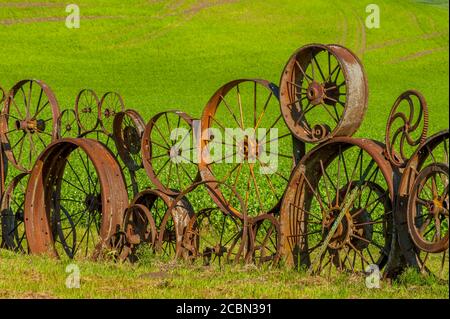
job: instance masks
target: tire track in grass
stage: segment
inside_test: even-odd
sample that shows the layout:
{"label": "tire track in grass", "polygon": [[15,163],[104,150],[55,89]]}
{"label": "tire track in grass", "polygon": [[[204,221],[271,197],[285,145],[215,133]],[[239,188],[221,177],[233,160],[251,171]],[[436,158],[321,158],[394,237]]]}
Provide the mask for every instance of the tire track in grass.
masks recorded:
{"label": "tire track in grass", "polygon": [[446,47],[437,47],[439,48],[434,48],[432,49],[415,52],[411,54],[388,61],[386,64],[395,64],[403,62],[412,60],[435,53],[445,51],[449,48]]}

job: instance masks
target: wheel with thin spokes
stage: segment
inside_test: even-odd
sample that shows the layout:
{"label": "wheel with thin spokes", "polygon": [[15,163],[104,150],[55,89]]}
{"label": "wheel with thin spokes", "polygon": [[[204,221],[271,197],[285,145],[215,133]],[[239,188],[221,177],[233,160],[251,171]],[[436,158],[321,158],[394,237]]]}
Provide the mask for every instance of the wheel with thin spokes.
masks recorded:
{"label": "wheel with thin spokes", "polygon": [[77,117],[76,112],[72,109],[66,109],[61,112],[61,113],[58,119],[58,125],[59,137],[63,138],[66,137],[78,137],[80,134],[80,128],[78,125]]}
{"label": "wheel with thin spokes", "polygon": [[108,134],[113,134],[113,124],[114,118],[116,114],[125,110],[124,101],[120,94],[113,92],[107,92],[101,98],[99,106],[100,110],[99,117],[101,127],[104,132]]}
{"label": "wheel with thin spokes", "polygon": [[282,74],[280,82],[280,101],[281,109],[284,119],[294,135],[302,141],[316,143],[321,142],[336,136],[351,136],[359,127],[366,111],[368,98],[368,92],[367,81],[363,67],[356,55],[344,47],[337,45],[310,44],[302,47],[295,52],[288,61]]}
{"label": "wheel with thin spokes", "polygon": [[[304,144],[294,139],[279,113],[278,92],[277,86],[265,80],[253,79],[240,79],[228,83],[223,86],[211,97],[202,114],[201,153],[199,168],[202,180],[214,180],[228,183],[241,192],[249,217],[267,213],[278,213],[279,204],[286,188],[291,170],[304,151]],[[220,200],[220,187],[218,193],[219,197],[214,197]],[[239,214],[239,207],[235,212]]]}
{"label": "wheel with thin spokes", "polygon": [[393,181],[394,172],[389,162],[384,158],[382,146],[370,140],[338,137],[313,149],[301,162],[293,174],[290,183],[290,189],[283,200],[281,222],[282,246],[289,262],[300,268],[308,268],[309,272],[320,274],[330,274],[337,271],[348,271],[356,273],[364,273],[369,265],[376,265],[381,269],[387,264],[393,237],[393,222],[392,199],[394,194]]}
{"label": "wheel with thin spokes", "polygon": [[89,89],[84,89],[79,92],[76,98],[75,105],[75,111],[78,125],[81,129],[81,133],[92,131],[96,129],[99,123],[100,113],[100,103],[99,99],[97,95],[93,90]]}
{"label": "wheel with thin spokes", "polygon": [[8,159],[14,167],[23,172],[29,172],[34,164],[36,159],[49,143],[58,138],[58,128],[57,121],[60,113],[57,101],[50,87],[40,80],[23,80],[15,84],[10,91],[6,99],[0,120],[0,135],[3,150]]}
{"label": "wheel with thin spokes", "polygon": [[448,280],[448,266],[449,232],[448,234],[449,220],[449,168],[447,164],[441,163],[436,163],[428,166],[421,170],[414,183],[409,198],[407,219],[408,223],[409,232],[418,251],[417,254],[420,270],[424,272],[432,273],[442,279]]}
{"label": "wheel with thin spokes", "polygon": [[199,181],[198,169],[195,157],[193,141],[192,137],[194,133],[192,127],[194,119],[184,112],[172,110],[157,114],[147,123],[142,140],[142,145],[141,149],[144,167],[152,183],[159,189],[170,195],[176,196],[178,192],[187,188],[192,184]]}
{"label": "wheel with thin spokes", "polygon": [[29,174],[27,173],[21,173],[12,179],[5,191],[2,197],[1,206],[1,248],[3,248],[18,252],[28,253],[28,246],[25,232],[24,217],[24,204],[25,192]]}

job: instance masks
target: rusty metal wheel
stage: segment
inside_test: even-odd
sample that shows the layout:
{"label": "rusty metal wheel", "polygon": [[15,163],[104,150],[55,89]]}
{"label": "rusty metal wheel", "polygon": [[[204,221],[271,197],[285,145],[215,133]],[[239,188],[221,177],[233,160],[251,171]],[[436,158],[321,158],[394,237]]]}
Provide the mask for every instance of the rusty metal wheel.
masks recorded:
{"label": "rusty metal wheel", "polygon": [[5,191],[2,197],[1,206],[1,242],[0,247],[3,248],[18,252],[28,253],[28,247],[25,233],[24,216],[24,204],[25,192],[29,174],[27,173],[21,173],[12,179]]}
{"label": "rusty metal wheel", "polygon": [[111,247],[110,239],[122,226],[124,212],[128,206],[128,197],[119,165],[109,151],[99,142],[83,138],[64,138],[50,144],[38,158],[30,176],[25,195],[25,226],[30,252],[34,254],[48,254],[55,257],[66,256],[70,258],[75,258],[81,256],[89,256],[98,257]]}
{"label": "rusty metal wheel", "polygon": [[105,133],[110,134],[113,132],[113,121],[116,114],[125,110],[124,102],[122,98],[118,93],[114,92],[106,92],[102,97],[100,101],[100,109],[99,118],[102,129]]}
{"label": "rusty metal wheel", "polygon": [[6,156],[14,167],[23,172],[29,172],[34,164],[36,159],[46,146],[54,140],[58,138],[58,128],[57,121],[60,113],[57,101],[50,87],[40,80],[22,80],[13,86],[7,96],[0,120],[0,138]]}
{"label": "rusty metal wheel", "polygon": [[386,134],[385,138],[386,148],[386,155],[393,165],[404,168],[416,149],[426,141],[428,126],[428,113],[427,104],[424,97],[420,92],[414,90],[410,90],[401,94],[395,102],[391,110],[386,128]]}
{"label": "rusty metal wheel", "polygon": [[300,268],[308,268],[309,272],[320,273],[346,270],[357,273],[363,273],[369,265],[376,265],[381,269],[387,264],[390,254],[393,237],[393,219],[392,200],[394,195],[393,180],[397,173],[383,155],[383,146],[371,140],[346,137],[337,137],[316,147],[304,157],[292,175],[289,188],[283,201],[281,219],[282,248],[288,262]]}
{"label": "rusty metal wheel", "polygon": [[278,99],[278,90],[277,86],[265,80],[253,79],[240,79],[228,83],[223,86],[211,97],[202,114],[201,155],[199,170],[203,180],[214,180],[228,183],[241,192],[250,217],[268,213],[277,213],[281,199],[287,186],[290,173],[295,161],[299,159],[304,153],[304,144],[294,139],[291,133],[280,117]]}
{"label": "rusty metal wheel", "polygon": [[[416,222],[415,217],[418,217],[420,223],[422,213],[428,209],[422,205],[414,206],[413,202],[425,192],[429,191],[428,186],[424,189],[419,185],[427,181],[427,176],[442,176],[442,179],[434,178],[431,181],[435,180],[442,187],[448,187],[448,179],[446,182],[442,169],[437,169],[438,171],[433,173],[432,171],[443,165],[448,168],[449,162],[449,140],[450,134],[448,130],[443,130],[427,138],[425,142],[418,148],[409,160],[403,171],[398,190],[398,196],[396,206],[398,213],[396,215],[396,228],[399,235],[399,243],[408,265],[427,273],[431,273],[439,277],[448,279],[448,268],[444,271],[448,263],[448,248],[438,253],[432,253],[430,252],[446,247],[442,241],[437,246],[432,244],[428,248],[425,242],[420,242],[420,227]],[[433,228],[434,223],[430,223],[427,231]],[[448,224],[448,216],[446,221],[440,221]]]}
{"label": "rusty metal wheel", "polygon": [[448,188],[449,178],[448,165],[443,163],[435,163],[424,168],[419,174],[414,183],[409,197],[407,218],[408,222],[409,232],[415,244],[419,249],[429,253],[439,253],[447,250],[449,246],[448,225],[449,213]]}
{"label": "rusty metal wheel", "polygon": [[280,224],[277,218],[269,213],[252,218],[249,222],[250,226],[251,246],[247,257],[248,261],[251,261],[258,266],[268,265],[273,266],[277,265],[281,256],[281,237]]}
{"label": "rusty metal wheel", "polygon": [[66,137],[77,137],[79,136],[81,131],[79,126],[78,124],[76,112],[72,109],[66,109],[61,112],[61,113],[58,119],[58,133],[59,137],[63,138]]}
{"label": "rusty metal wheel", "polygon": [[84,89],[79,92],[76,98],[75,105],[75,111],[78,125],[81,129],[81,133],[92,131],[96,129],[99,124],[100,114],[101,112],[99,99],[97,95],[93,90],[89,89]]}
{"label": "rusty metal wheel", "polygon": [[142,144],[141,149],[144,167],[153,184],[159,189],[170,195],[176,196],[180,190],[186,189],[192,184],[200,180],[194,152],[195,146],[192,141],[193,131],[193,119],[185,113],[180,111],[171,110],[157,114],[147,123],[142,140]]}
{"label": "rusty metal wheel", "polygon": [[170,259],[178,257],[181,251],[180,249],[184,234],[187,226],[195,214],[191,204],[187,198],[179,195],[175,198],[170,196],[165,195],[160,197],[163,199],[164,206],[158,209],[163,209],[158,215],[164,212],[164,214],[159,225],[157,242],[156,247],[156,251],[160,253],[164,258],[168,258]]}
{"label": "rusty metal wheel", "polygon": [[145,128],[145,124],[142,118],[138,112],[134,110],[129,109],[125,111],[117,113],[113,121],[113,135],[119,155],[124,163],[130,170],[135,171],[143,168],[142,158],[140,150],[141,150],[141,143]]}
{"label": "rusty metal wheel", "polygon": [[356,55],[346,48],[336,45],[309,44],[298,49],[291,57],[284,68],[280,82],[280,99],[281,111],[288,126],[296,137],[302,141],[315,143],[322,142],[335,136],[351,136],[360,126],[367,108],[368,94],[367,80],[362,64]]}
{"label": "rusty metal wheel", "polygon": [[[245,204],[243,200],[233,187],[214,181],[202,181],[193,185],[189,188],[178,195],[168,212],[177,208],[176,202],[179,202],[181,198],[187,198],[194,189],[198,187],[202,187],[206,188],[208,193],[218,197],[213,201],[220,203],[213,206],[202,209],[190,218],[177,251],[177,256],[190,261],[201,260],[204,265],[216,264],[220,266],[224,263],[235,263],[245,262],[245,258],[250,247],[248,240],[248,222]],[[239,210],[239,217],[235,212],[236,206]],[[221,186],[222,190],[219,195],[219,186]]]}
{"label": "rusty metal wheel", "polygon": [[126,184],[126,188],[129,195],[129,198],[133,198],[141,190],[146,188],[147,180],[148,179],[143,171],[135,170],[130,169],[123,161],[117,148],[117,144],[118,144],[115,140],[113,135],[108,134],[101,130],[96,130],[81,134],[81,137],[93,139],[102,143],[110,152],[114,157],[118,163],[121,169],[122,174]]}

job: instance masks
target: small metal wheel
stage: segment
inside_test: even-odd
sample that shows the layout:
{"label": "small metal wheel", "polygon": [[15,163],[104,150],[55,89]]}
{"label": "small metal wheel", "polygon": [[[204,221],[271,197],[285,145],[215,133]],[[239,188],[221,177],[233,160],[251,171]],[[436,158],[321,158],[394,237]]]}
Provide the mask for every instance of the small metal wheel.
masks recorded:
{"label": "small metal wheel", "polygon": [[122,227],[123,215],[128,205],[128,199],[125,186],[119,165],[107,149],[99,142],[83,138],[64,138],[48,146],[45,151],[41,154],[32,170],[25,194],[25,225],[30,252],[34,254],[46,253],[56,257],[61,256],[66,256],[70,258],[85,257],[98,257],[112,247],[108,241],[115,232]]}
{"label": "small metal wheel", "polygon": [[59,108],[56,98],[50,88],[43,82],[39,80],[22,80],[13,86],[6,99],[0,120],[0,138],[6,156],[14,167],[23,172],[29,172],[34,164],[36,159],[46,146],[54,140],[58,138],[58,129],[57,120],[59,116]]}
{"label": "small metal wheel", "polygon": [[258,266],[268,265],[275,266],[279,262],[281,254],[281,238],[280,225],[278,219],[274,216],[270,214],[265,214],[253,218],[249,220],[250,228],[250,239],[251,247],[246,260],[253,262]]}
{"label": "small metal wheel", "polygon": [[[202,209],[190,218],[184,233],[181,245],[177,251],[177,256],[190,261],[201,260],[204,265],[216,264],[220,266],[224,263],[236,263],[245,262],[246,255],[250,246],[248,242],[248,226],[246,210],[244,202],[235,189],[222,183],[221,185],[222,189],[228,189],[226,193],[222,192],[217,196],[221,196],[220,205],[216,205]],[[170,212],[176,207],[175,202],[180,201],[180,198],[186,198],[197,186],[205,186],[210,194],[217,193],[219,184],[215,181],[202,181],[182,192],[176,199],[168,211]],[[230,209],[231,205],[239,208],[239,217],[234,213],[234,209]]]}
{"label": "small metal wheel", "polygon": [[412,89],[401,94],[395,102],[391,110],[386,128],[386,134],[385,138],[386,148],[386,155],[393,165],[403,168],[406,166],[409,158],[413,155],[414,151],[426,141],[428,126],[428,112],[426,100],[421,93]]}
{"label": "small metal wheel", "polygon": [[156,114],[147,124],[143,135],[141,148],[144,167],[152,183],[159,189],[170,195],[176,196],[179,191],[187,188],[192,184],[199,181],[198,169],[194,151],[196,147],[193,144],[192,137],[194,133],[192,128],[193,120],[190,116],[183,112],[172,110]]}
{"label": "small metal wheel", "polygon": [[116,143],[116,147],[122,160],[129,169],[135,172],[143,167],[141,152],[141,141],[145,128],[145,124],[142,118],[137,111],[129,109],[123,112],[116,113],[113,123],[113,132],[114,140]]}
{"label": "small metal wheel", "polygon": [[165,195],[167,196],[161,196],[165,205],[159,208],[163,210],[157,213],[160,217],[162,211],[164,214],[159,225],[157,242],[156,247],[156,251],[166,258],[175,258],[179,257],[181,250],[180,248],[186,228],[195,214],[191,204],[185,196],[178,196],[175,198]]}
{"label": "small metal wheel", "polygon": [[417,256],[421,271],[426,271],[436,275],[440,278],[448,280],[448,270],[449,266],[448,261],[449,237],[448,229],[449,225],[449,170],[448,163],[434,163],[421,170],[414,183],[409,197],[407,218],[409,231],[412,239],[418,250]]}
{"label": "small metal wheel", "polygon": [[283,201],[281,220],[282,248],[289,262],[300,268],[308,268],[309,273],[330,274],[337,271],[348,271],[356,273],[364,273],[369,265],[376,265],[381,269],[387,264],[393,238],[393,220],[392,199],[394,195],[393,179],[395,174],[390,164],[383,156],[383,147],[374,141],[347,137],[336,137],[328,142],[320,145],[304,157],[292,175],[289,188]]}
{"label": "small metal wheel", "polygon": [[28,247],[25,233],[24,216],[24,202],[25,192],[29,174],[27,173],[21,173],[12,179],[5,191],[2,198],[1,205],[1,242],[0,247],[18,252],[28,253]]}
{"label": "small metal wheel", "polygon": [[114,92],[106,92],[102,97],[100,101],[100,109],[99,118],[102,129],[105,133],[110,134],[113,132],[113,121],[116,114],[125,110],[124,103],[122,97],[118,93]]}
{"label": "small metal wheel", "polygon": [[117,148],[117,144],[118,144],[115,140],[113,135],[108,134],[101,130],[96,130],[80,134],[82,137],[92,139],[101,142],[111,153],[114,157],[118,163],[121,169],[122,173],[124,179],[126,184],[126,188],[129,195],[129,198],[133,198],[141,189],[145,189],[147,182],[147,178],[143,171],[135,170],[130,169],[123,161]]}
{"label": "small metal wheel", "polygon": [[75,105],[75,111],[78,125],[81,129],[81,133],[92,131],[96,129],[99,123],[100,113],[100,103],[99,99],[97,95],[93,90],[89,89],[84,89],[79,92],[76,98]]}
{"label": "small metal wheel", "polygon": [[291,171],[295,163],[304,154],[304,144],[294,139],[286,124],[281,120],[282,116],[279,112],[278,93],[277,86],[265,80],[253,79],[240,79],[228,83],[223,86],[211,97],[202,114],[201,155],[199,170],[203,180],[214,180],[227,183],[240,191],[249,215],[254,216],[267,213],[278,213],[279,204],[286,188]]}
{"label": "small metal wheel", "polygon": [[66,137],[78,137],[80,134],[80,128],[78,125],[77,117],[76,112],[72,109],[66,109],[61,112],[61,113],[58,119],[58,127],[59,137],[63,138]]}
{"label": "small metal wheel", "polygon": [[319,143],[336,136],[351,136],[359,127],[364,117],[367,108],[368,94],[367,79],[362,65],[356,55],[344,47],[337,45],[310,44],[299,48],[291,57],[284,68],[280,82],[280,101],[281,109],[284,119],[294,135],[299,139],[306,142]]}

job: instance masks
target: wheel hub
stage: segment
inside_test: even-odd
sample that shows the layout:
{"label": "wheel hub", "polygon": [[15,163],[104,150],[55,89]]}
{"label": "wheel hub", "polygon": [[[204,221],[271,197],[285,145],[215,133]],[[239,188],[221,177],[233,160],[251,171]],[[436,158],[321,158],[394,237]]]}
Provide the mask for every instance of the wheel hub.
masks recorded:
{"label": "wheel hub", "polygon": [[45,122],[45,121],[41,119],[36,120],[36,119],[28,119],[23,120],[16,120],[15,123],[15,127],[17,130],[21,130],[26,132],[29,133],[34,133],[37,131],[44,132],[46,127]]}
{"label": "wheel hub", "polygon": [[[353,222],[350,214],[346,213],[340,224],[337,226],[336,230],[331,239],[328,245],[329,249],[337,250],[343,248],[345,244],[349,242],[352,232]],[[328,216],[324,219],[323,226],[323,238],[326,238],[331,230],[338,216],[340,215],[341,211],[339,207],[332,209],[328,214]]]}
{"label": "wheel hub", "polygon": [[309,85],[307,89],[307,98],[309,99],[310,103],[314,105],[320,104],[324,101],[323,100],[325,94],[325,90],[323,86],[319,83],[314,81],[309,84]]}

